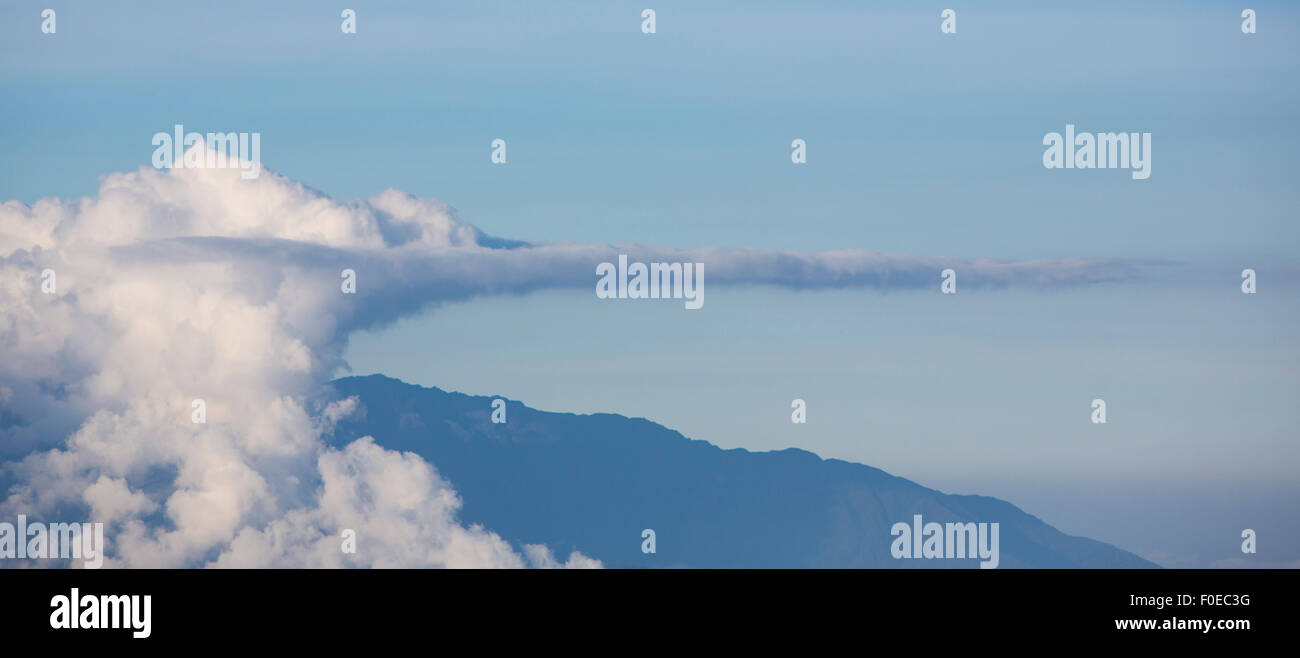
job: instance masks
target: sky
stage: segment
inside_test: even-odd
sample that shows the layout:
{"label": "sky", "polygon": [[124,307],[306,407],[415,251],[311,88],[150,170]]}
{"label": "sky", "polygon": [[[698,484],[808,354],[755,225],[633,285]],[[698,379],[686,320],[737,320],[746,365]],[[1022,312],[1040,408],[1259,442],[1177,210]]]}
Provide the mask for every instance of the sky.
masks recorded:
{"label": "sky", "polygon": [[[351,334],[336,374],[376,372],[448,390],[507,396],[546,410],[640,415],[719,446],[767,450],[792,446],[869,464],[941,490],[1003,497],[1065,531],[1109,541],[1167,566],[1238,565],[1241,529],[1260,532],[1259,565],[1300,562],[1295,404],[1298,382],[1296,172],[1300,7],[1257,2],[1258,34],[1241,34],[1240,7],[1214,2],[917,3],[913,2],[771,2],[397,2],[196,4],[53,2],[6,2],[0,14],[0,200],[93,197],[106,174],[149,167],[152,135],[179,123],[198,131],[259,131],[264,165],[343,203],[394,188],[450,204],[456,218],[495,236],[533,242],[818,251],[860,249],[934,259],[1112,259],[1149,265],[1140,279],[1076,285],[965,287],[949,297],[933,287],[895,289],[717,284],[699,312],[674,303],[604,301],[578,286],[438,301]],[[1070,124],[1085,132],[1152,132],[1152,176],[1136,182],[1124,170],[1049,170],[1042,167],[1043,136]],[[498,137],[508,142],[508,164],[492,165],[489,144]],[[1259,293],[1241,295],[1240,270],[1259,271]],[[808,424],[789,423],[792,398],[808,401]],[[344,5],[358,12],[357,35],[339,32]],[[941,35],[939,11],[956,9],[958,33]],[[37,30],[46,6],[59,12],[56,35]],[[1108,423],[1090,423],[1090,401],[1107,399]],[[640,34],[641,9],[657,11],[657,34]],[[807,140],[808,163],[791,164],[790,142]]]}

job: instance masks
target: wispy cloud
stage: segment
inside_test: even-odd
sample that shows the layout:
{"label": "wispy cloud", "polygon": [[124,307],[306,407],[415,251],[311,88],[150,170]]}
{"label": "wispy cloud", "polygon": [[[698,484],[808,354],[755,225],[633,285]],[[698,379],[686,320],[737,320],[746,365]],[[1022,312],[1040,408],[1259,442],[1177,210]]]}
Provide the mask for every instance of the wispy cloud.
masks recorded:
{"label": "wispy cloud", "polygon": [[[596,264],[627,253],[633,260],[704,262],[709,284],[754,284],[809,288],[915,289],[938,285],[940,269],[955,268],[966,286],[1052,286],[1138,279],[1141,264],[1123,261],[947,259],[848,250],[814,253],[736,248],[691,249],[603,244],[529,244],[490,237],[460,220],[446,204],[393,191],[343,204],[272,172],[244,181],[235,169],[142,170],[106,176],[96,197],[0,205],[0,340],[7,356],[0,365],[0,455],[10,459],[3,477],[11,487],[0,511],[44,516],[80,511],[110,525],[110,564],[137,566],[227,565],[394,566],[592,566],[593,562],[577,553],[562,565],[542,546],[516,550],[488,530],[458,522],[459,497],[430,464],[362,440],[341,449],[328,448],[320,437],[350,409],[346,403],[323,407],[312,402],[338,366],[349,334],[447,300],[561,287],[594,288]],[[341,553],[339,532],[348,527],[359,533],[356,556]],[[357,295],[342,294],[339,274],[346,268],[357,273]],[[205,402],[207,423],[192,423],[193,399]]]}

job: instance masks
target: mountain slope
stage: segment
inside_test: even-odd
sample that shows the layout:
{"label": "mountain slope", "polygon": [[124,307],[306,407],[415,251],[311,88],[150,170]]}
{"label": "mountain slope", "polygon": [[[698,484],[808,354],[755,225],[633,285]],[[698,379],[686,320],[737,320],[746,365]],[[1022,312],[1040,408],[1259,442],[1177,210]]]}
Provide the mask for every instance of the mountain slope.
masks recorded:
{"label": "mountain slope", "polygon": [[[1000,522],[1000,568],[1139,568],[1157,566],[1108,544],[1064,534],[1005,501],[987,497],[944,494],[868,466],[820,457],[798,449],[756,453],[741,449],[723,450],[645,420],[607,414],[583,415],[543,412],[507,400],[507,424],[491,423],[491,399],[414,386],[379,375],[338,379],[333,385],[338,397],[358,396],[363,408],[336,428],[332,441],[340,445],[368,434],[386,448],[415,452],[430,461],[464,498],[463,521],[482,524],[514,544],[545,543],[561,556],[574,548],[613,567],[720,567],[975,568],[979,562],[969,559],[893,559],[890,553],[890,526],[920,513],[926,522]],[[657,553],[642,554],[642,529],[655,529]]]}

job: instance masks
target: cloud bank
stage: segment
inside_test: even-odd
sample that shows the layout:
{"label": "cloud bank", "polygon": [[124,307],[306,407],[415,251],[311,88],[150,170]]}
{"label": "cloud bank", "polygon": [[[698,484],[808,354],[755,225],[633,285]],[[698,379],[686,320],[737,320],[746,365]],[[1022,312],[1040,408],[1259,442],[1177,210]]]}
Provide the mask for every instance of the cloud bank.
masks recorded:
{"label": "cloud bank", "polygon": [[[632,260],[705,262],[709,284],[766,284],[802,288],[869,287],[889,289],[937,286],[939,269],[958,268],[963,286],[1060,285],[1134,278],[1133,264],[1085,260],[1019,261],[936,259],[853,250],[812,253],[722,248],[687,250],[630,245],[530,244],[494,238],[458,220],[447,205],[392,190],[343,204],[268,170],[256,180],[242,180],[237,169],[145,169],[106,176],[96,197],[0,205],[0,454],[1,516],[105,522],[109,565],[139,567],[227,566],[518,567],[600,566],[577,552],[561,563],[543,546],[513,547],[489,530],[459,522],[460,497],[432,466],[415,455],[386,450],[367,438],[333,449],[322,439],[339,419],[355,411],[355,400],[320,405],[322,387],[340,366],[348,335],[444,301],[557,287],[594,287],[596,264],[627,253]],[[340,271],[355,271],[358,294],[342,294]],[[341,551],[343,528],[357,531],[356,554]],[[192,422],[194,399],[205,401],[206,423]]]}

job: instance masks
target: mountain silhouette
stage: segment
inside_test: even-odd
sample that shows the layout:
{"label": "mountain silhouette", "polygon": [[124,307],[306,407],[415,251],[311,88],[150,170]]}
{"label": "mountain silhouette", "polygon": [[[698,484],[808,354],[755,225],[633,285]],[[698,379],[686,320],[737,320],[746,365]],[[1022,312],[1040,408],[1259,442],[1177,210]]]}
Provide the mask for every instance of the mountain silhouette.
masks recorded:
{"label": "mountain silhouette", "polygon": [[[560,557],[575,549],[612,567],[781,568],[978,568],[977,559],[896,559],[891,556],[892,526],[921,514],[925,522],[1000,523],[1000,568],[1149,568],[1158,566],[1109,544],[1065,534],[1007,502],[984,496],[946,494],[865,465],[821,457],[798,448],[767,452],[717,448],[647,420],[611,414],[576,415],[535,410],[507,399],[505,424],[491,423],[493,397],[472,396],[412,385],[381,375],[340,378],[331,384],[338,398],[358,396],[362,408],[335,428],[329,441],[338,446],[367,435],[386,448],[416,453],[432,463],[463,497],[462,521],[481,524],[513,544],[546,544]],[[655,553],[642,552],[643,529],[655,530]]]}

